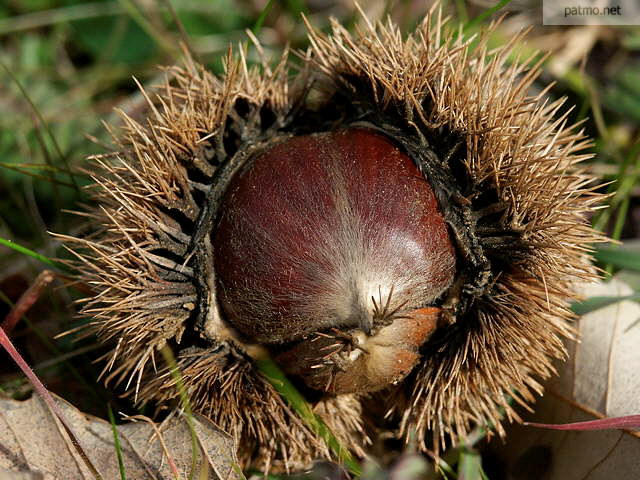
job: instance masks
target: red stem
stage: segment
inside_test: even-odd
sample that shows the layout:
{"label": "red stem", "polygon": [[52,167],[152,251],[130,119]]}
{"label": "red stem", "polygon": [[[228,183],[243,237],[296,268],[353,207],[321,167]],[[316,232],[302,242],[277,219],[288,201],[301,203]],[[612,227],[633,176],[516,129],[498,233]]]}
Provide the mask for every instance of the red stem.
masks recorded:
{"label": "red stem", "polygon": [[39,395],[55,416],[59,419],[68,435],[74,447],[88,468],[96,479],[102,479],[100,474],[90,460],[81,446],[78,440],[54,399],[26,362],[15,348],[3,328],[0,328],[0,344],[7,352],[27,377]]}
{"label": "red stem", "polygon": [[593,430],[618,429],[640,429],[640,415],[628,415],[630,416],[625,416],[606,418],[595,420],[579,422],[563,424],[548,424],[529,422],[525,422],[524,425],[542,428],[558,430],[576,430],[580,431]]}
{"label": "red stem", "polygon": [[55,279],[55,274],[50,270],[43,270],[37,277],[33,284],[24,292],[6,317],[1,326],[7,336],[10,335],[13,329],[19,320],[32,306],[39,298],[44,288]]}

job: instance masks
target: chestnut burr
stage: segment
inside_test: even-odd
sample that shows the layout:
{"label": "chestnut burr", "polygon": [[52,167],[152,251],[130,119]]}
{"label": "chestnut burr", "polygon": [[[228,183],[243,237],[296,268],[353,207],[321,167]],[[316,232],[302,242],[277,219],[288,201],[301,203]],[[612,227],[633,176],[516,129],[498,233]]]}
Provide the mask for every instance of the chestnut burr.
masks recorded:
{"label": "chestnut burr", "polygon": [[147,118],[137,121],[124,115],[121,129],[114,128],[115,153],[99,156],[92,193],[96,205],[89,214],[96,230],[84,238],[63,237],[76,256],[80,278],[98,292],[81,309],[100,340],[114,345],[105,377],[126,384],[137,400],[164,408],[177,402],[181,391],[157,350],[168,346],[173,351],[194,411],[204,414],[238,441],[238,464],[274,472],[305,468],[316,458],[338,458],[316,432],[302,421],[260,368],[257,355],[266,352],[294,379],[302,394],[343,445],[364,458],[368,442],[393,436],[436,454],[480,425],[503,436],[503,421],[519,420],[514,404],[531,404],[554,369],[553,362],[564,357],[576,282],[595,278],[589,246],[606,238],[591,228],[587,218],[601,201],[592,174],[579,163],[588,158],[589,139],[568,123],[561,100],[550,101],[536,83],[540,66],[512,63],[515,40],[495,49],[488,33],[466,39],[437,14],[428,16],[408,36],[391,22],[375,25],[367,21],[355,34],[334,21],[330,35],[309,28],[309,49],[294,68],[284,54],[277,65],[250,66],[229,56],[224,74],[217,77],[188,57],[184,65],[168,69],[166,85],[145,94],[150,103]]}

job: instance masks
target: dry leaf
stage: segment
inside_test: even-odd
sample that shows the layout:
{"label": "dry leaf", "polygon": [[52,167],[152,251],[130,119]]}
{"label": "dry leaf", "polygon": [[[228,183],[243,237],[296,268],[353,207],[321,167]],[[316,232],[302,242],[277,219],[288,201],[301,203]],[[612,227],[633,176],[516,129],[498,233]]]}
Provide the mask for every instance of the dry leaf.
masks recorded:
{"label": "dry leaf", "polygon": [[[630,301],[623,301],[584,315],[579,322],[580,342],[569,345],[570,359],[565,363],[558,365],[560,375],[547,383],[544,397],[535,406],[535,414],[525,416],[525,420],[543,423],[567,423],[640,413],[640,309],[640,304]],[[498,453],[507,463],[508,479],[518,480],[631,479],[640,476],[640,432],[611,431],[549,431],[519,425],[510,428],[505,445],[497,447]],[[590,285],[583,291],[586,297],[628,296],[633,293],[632,288],[620,281],[615,279],[609,282]]]}
{"label": "dry leaf", "polygon": [[[54,418],[40,398],[35,396],[25,402],[0,397],[0,480],[11,479],[41,479],[45,480],[94,479],[71,445],[58,420]],[[132,422],[118,426],[121,447],[127,478],[136,480],[157,479],[174,479],[167,457],[168,452],[183,478],[187,478],[192,464],[191,435],[186,420],[178,417],[171,417],[164,422],[155,426],[161,433],[161,442],[153,425],[147,422]],[[119,469],[111,424],[103,420],[84,414],[62,399],[57,399],[59,405],[87,455],[105,480],[120,479]],[[198,465],[195,471],[195,478],[227,479],[237,477],[232,466],[236,463],[234,441],[202,416],[194,416],[195,431],[202,454],[198,455]],[[201,476],[203,471],[209,474]]]}
{"label": "dry leaf", "polygon": [[0,467],[0,480],[44,480],[44,475],[39,472],[33,472],[25,471],[19,472],[6,470]]}

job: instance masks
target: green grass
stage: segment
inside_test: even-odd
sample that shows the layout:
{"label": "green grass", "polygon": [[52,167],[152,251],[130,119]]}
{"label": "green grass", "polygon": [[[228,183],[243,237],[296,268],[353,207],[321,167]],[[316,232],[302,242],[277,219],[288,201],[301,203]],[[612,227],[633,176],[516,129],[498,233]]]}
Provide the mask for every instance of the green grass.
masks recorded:
{"label": "green grass", "polygon": [[114,414],[110,404],[108,406],[108,411],[109,421],[111,425],[114,439],[114,446],[117,458],[120,476],[121,480],[126,480],[126,475],[125,468],[119,434],[117,428]]}
{"label": "green grass", "polygon": [[7,239],[0,237],[0,245],[4,246],[13,250],[21,254],[34,259],[46,265],[53,267],[57,267],[61,264],[47,257]]}
{"label": "green grass", "polygon": [[190,401],[173,353],[169,347],[166,345],[161,349],[161,353],[166,363],[169,367],[170,373],[175,382],[180,399],[180,406],[184,413],[184,417],[187,423],[190,432],[192,459],[192,463],[188,478],[191,479],[196,472],[200,450],[191,407]]}
{"label": "green grass", "polygon": [[310,405],[287,378],[280,368],[270,358],[263,358],[257,361],[257,365],[262,374],[267,378],[274,387],[278,393],[284,397],[289,405],[300,417],[329,447],[334,454],[346,467],[350,473],[356,476],[360,476],[362,472],[360,465],[353,457],[349,451],[348,446],[342,445],[327,426],[313,411]]}

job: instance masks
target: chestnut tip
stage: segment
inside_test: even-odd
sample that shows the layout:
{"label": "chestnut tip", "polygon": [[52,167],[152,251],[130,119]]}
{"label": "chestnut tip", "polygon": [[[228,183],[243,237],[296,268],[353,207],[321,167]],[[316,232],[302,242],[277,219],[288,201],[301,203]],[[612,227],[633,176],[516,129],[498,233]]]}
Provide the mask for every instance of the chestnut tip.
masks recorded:
{"label": "chestnut tip", "polygon": [[302,379],[309,388],[333,394],[362,393],[380,390],[391,384],[398,383],[409,374],[421,359],[420,348],[430,337],[437,327],[441,309],[433,307],[427,307],[404,313],[390,324],[369,335],[357,328],[346,332],[336,330],[329,334],[319,334],[313,338],[305,338],[287,349],[276,354],[275,358],[289,375]]}

